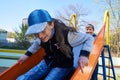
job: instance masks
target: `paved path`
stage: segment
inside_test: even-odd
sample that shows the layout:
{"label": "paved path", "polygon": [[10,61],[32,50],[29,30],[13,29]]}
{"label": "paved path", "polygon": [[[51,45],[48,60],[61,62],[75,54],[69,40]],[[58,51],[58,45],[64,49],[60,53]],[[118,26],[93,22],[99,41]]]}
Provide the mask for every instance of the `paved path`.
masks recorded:
{"label": "paved path", "polygon": [[9,67],[0,67],[0,73],[1,73]]}

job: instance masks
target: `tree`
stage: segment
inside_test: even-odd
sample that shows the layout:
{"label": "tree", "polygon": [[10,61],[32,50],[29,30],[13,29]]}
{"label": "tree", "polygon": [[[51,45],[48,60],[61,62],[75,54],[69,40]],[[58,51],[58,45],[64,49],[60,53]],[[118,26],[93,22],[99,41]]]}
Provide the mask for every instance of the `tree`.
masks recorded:
{"label": "tree", "polygon": [[70,19],[71,14],[76,14],[76,21],[77,19],[76,23],[78,27],[83,26],[87,23],[89,23],[83,19],[84,17],[88,15],[88,10],[83,7],[79,4],[75,4],[77,5],[68,5],[68,7],[64,8],[63,11],[57,11],[56,13],[56,17],[61,20],[65,23],[68,24],[70,20],[69,17]]}
{"label": "tree", "polygon": [[19,27],[20,29],[20,33],[17,29],[15,32],[15,38],[17,45],[20,49],[27,49],[30,45],[29,38],[27,37],[25,37],[25,33],[28,27],[28,25],[25,25],[21,24],[23,25]]}
{"label": "tree", "polygon": [[111,27],[114,33],[112,33],[114,37],[111,37],[111,44],[112,42],[111,46],[115,49],[112,50],[117,50],[114,52],[119,53],[120,51],[120,0],[106,0],[107,3],[109,7],[111,14]]}
{"label": "tree", "polygon": [[110,20],[111,18],[111,48],[114,48],[110,50],[117,52],[115,53],[119,53],[120,51],[120,0],[102,0],[102,4],[103,3],[108,5],[103,9],[108,9],[110,12],[111,16]]}
{"label": "tree", "polygon": [[6,37],[10,38],[14,38],[14,35],[16,35],[12,32],[8,32],[8,36]]}

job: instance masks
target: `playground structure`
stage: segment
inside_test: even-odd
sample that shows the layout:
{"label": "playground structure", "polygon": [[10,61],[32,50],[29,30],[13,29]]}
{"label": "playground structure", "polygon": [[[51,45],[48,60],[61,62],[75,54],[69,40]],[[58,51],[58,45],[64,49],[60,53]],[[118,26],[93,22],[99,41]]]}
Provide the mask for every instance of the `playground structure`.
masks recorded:
{"label": "playground structure", "polygon": [[[95,66],[97,63],[98,59],[100,56],[104,46],[104,43],[105,31],[107,31],[107,39],[106,39],[108,47],[110,46],[109,31],[109,25],[110,27],[109,20],[109,12],[107,11],[106,10],[105,15],[104,21],[102,27],[97,36],[94,43],[94,46],[90,54],[89,58],[89,62],[88,66],[83,69],[84,71],[84,73],[82,73],[80,67],[78,67],[73,75],[72,74],[71,80],[90,80],[92,74],[94,70]],[[40,62],[45,54],[44,50],[41,47],[40,49],[37,53],[33,55],[27,60],[23,63],[21,64],[17,63],[2,73],[0,75],[0,80],[8,80],[6,79],[14,80],[20,75],[24,73],[34,66]],[[74,23],[75,23],[74,25],[77,30],[77,25],[75,25],[76,23],[75,19],[76,15],[71,15],[74,16],[70,18],[71,23],[70,21],[69,26],[72,22],[72,18],[74,17]],[[114,80],[116,80],[116,79],[115,75],[113,75]],[[112,68],[113,70],[113,74],[116,74],[114,72],[114,68]],[[108,77],[105,74],[105,72],[103,76],[106,77]],[[15,76],[11,76],[11,74],[13,75]],[[106,78],[103,79],[106,80]],[[105,70],[105,65],[104,68]],[[104,59],[104,56],[103,57]]]}

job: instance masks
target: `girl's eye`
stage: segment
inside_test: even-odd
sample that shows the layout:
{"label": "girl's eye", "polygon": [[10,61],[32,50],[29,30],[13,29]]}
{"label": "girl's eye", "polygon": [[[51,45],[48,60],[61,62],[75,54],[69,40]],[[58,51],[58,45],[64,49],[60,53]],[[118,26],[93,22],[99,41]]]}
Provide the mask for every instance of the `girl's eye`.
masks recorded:
{"label": "girl's eye", "polygon": [[44,31],[41,32],[44,33],[45,33],[45,29]]}

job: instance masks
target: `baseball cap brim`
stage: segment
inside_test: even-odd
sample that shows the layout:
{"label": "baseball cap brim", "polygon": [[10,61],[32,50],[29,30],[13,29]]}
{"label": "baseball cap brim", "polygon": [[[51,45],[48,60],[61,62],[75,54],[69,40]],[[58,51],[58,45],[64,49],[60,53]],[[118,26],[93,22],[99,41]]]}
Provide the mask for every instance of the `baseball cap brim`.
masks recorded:
{"label": "baseball cap brim", "polygon": [[31,34],[35,34],[39,33],[44,30],[47,24],[47,22],[42,22],[44,23],[41,23],[30,26],[29,27],[26,32],[25,35],[26,36]]}

